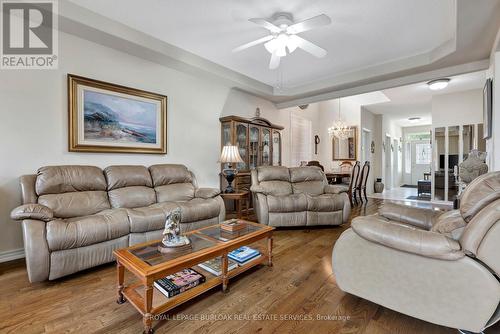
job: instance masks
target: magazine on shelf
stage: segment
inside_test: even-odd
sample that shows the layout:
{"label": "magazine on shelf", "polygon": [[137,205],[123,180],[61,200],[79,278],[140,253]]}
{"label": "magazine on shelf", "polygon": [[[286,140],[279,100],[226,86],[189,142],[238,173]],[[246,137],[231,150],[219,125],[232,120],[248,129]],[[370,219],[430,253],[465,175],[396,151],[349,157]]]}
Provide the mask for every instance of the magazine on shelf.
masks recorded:
{"label": "magazine on shelf", "polygon": [[168,276],[162,279],[160,279],[154,282],[154,286],[167,297],[170,298],[197,286],[198,285],[204,283],[206,279],[205,276],[193,269],[188,268]]}
{"label": "magazine on shelf", "polygon": [[[221,257],[216,257],[218,258],[215,258],[199,264],[199,267],[219,277],[222,273],[222,262]],[[234,261],[230,259],[228,259],[228,271],[232,270],[238,267],[238,264]]]}
{"label": "magazine on shelf", "polygon": [[258,250],[251,248],[247,246],[243,246],[233,251],[228,254],[229,258],[235,261],[240,265],[260,256],[260,252]]}

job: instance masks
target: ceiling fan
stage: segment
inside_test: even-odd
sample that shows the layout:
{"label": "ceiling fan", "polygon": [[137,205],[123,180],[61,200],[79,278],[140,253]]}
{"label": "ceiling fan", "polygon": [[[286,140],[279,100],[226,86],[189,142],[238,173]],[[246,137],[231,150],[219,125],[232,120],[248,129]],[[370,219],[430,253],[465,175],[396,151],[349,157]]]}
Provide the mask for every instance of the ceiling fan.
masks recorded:
{"label": "ceiling fan", "polygon": [[327,15],[322,14],[297,23],[294,22],[292,14],[280,12],[273,15],[272,22],[262,18],[255,18],[248,20],[270,31],[270,35],[242,45],[234,49],[233,52],[238,52],[263,43],[265,48],[271,55],[271,59],[269,65],[269,69],[275,69],[279,67],[281,57],[287,56],[287,48],[290,55],[297,47],[319,58],[323,57],[327,54],[326,50],[298,36],[297,34],[313,29],[331,24],[331,20]]}

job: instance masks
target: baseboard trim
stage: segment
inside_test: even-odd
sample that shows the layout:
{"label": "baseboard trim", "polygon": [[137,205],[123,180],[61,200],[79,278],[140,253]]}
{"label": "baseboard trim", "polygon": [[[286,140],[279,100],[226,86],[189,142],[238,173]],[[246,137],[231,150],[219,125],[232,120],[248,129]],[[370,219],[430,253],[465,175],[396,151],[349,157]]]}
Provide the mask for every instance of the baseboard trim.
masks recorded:
{"label": "baseboard trim", "polygon": [[22,248],[18,248],[20,249],[16,249],[0,252],[0,263],[6,262],[18,259],[24,258],[25,256],[24,249]]}

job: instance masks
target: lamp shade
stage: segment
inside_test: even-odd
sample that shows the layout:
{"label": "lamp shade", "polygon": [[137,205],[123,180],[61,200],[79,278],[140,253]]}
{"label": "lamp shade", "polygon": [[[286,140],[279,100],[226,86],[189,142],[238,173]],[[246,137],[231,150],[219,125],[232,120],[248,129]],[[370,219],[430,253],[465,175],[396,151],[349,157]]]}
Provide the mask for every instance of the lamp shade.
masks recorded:
{"label": "lamp shade", "polygon": [[240,163],[244,162],[241,157],[239,153],[238,148],[237,146],[227,145],[225,146],[224,146],[221,154],[220,161],[222,163]]}

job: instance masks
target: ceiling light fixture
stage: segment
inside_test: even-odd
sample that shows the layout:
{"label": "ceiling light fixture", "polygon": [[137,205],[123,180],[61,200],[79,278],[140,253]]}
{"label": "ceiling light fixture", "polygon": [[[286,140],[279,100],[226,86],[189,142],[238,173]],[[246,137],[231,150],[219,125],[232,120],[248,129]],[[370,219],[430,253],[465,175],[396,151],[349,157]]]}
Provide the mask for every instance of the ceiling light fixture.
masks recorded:
{"label": "ceiling light fixture", "polygon": [[447,87],[450,81],[450,79],[448,78],[441,78],[439,79],[438,79],[427,82],[427,84],[431,90],[439,90],[443,89]]}
{"label": "ceiling light fixture", "polygon": [[273,70],[278,68],[280,63],[280,59],[287,56],[287,49],[289,54],[293,53],[298,48],[300,48],[316,57],[321,58],[327,55],[327,51],[320,47],[297,35],[297,34],[331,24],[331,20],[327,15],[323,14],[298,22],[294,22],[292,14],[280,12],[273,15],[271,22],[261,18],[255,18],[248,20],[270,31],[269,35],[248,43],[242,45],[234,49],[233,52],[238,52],[257,45],[264,44],[265,49],[271,54],[269,68]]}
{"label": "ceiling light fixture", "polygon": [[351,130],[350,132],[350,127],[342,120],[341,115],[341,106],[340,101],[341,103],[340,98],[338,99],[339,105],[339,116],[338,120],[334,122],[332,126],[328,128],[328,131],[330,138],[336,137],[340,140],[345,140],[350,137]]}

